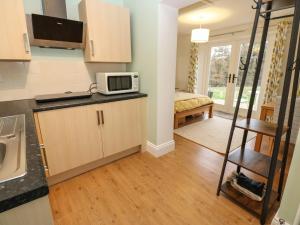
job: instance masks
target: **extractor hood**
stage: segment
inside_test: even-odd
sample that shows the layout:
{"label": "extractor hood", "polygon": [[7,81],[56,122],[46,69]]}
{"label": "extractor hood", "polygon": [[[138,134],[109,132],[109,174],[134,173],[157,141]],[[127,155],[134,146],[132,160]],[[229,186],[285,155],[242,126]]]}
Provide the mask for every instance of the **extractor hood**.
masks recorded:
{"label": "extractor hood", "polygon": [[40,15],[36,14],[27,15],[27,24],[30,43],[33,46],[57,48],[73,49],[78,48],[83,48],[85,39],[85,27],[83,22],[81,21],[70,20],[66,18],[66,9],[64,0],[43,0],[44,15]]}

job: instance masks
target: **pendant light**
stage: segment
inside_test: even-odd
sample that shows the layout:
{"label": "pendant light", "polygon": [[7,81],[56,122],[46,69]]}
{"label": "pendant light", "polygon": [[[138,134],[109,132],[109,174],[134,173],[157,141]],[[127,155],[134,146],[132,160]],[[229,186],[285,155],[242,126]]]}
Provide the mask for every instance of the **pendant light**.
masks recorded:
{"label": "pendant light", "polygon": [[200,26],[201,27],[197,29],[193,29],[192,32],[191,38],[191,42],[198,43],[204,43],[209,41],[209,36],[210,30],[208,29],[203,28]]}

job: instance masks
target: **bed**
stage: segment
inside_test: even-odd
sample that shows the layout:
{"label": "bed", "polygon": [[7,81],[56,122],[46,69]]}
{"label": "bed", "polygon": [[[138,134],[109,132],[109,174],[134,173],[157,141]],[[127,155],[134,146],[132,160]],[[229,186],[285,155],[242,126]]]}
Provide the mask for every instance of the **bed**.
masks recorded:
{"label": "bed", "polygon": [[175,93],[174,104],[174,129],[178,128],[179,124],[180,121],[185,119],[187,116],[191,116],[201,114],[208,112],[209,118],[212,118],[213,114],[213,103],[212,99],[207,96],[180,91],[176,91]]}

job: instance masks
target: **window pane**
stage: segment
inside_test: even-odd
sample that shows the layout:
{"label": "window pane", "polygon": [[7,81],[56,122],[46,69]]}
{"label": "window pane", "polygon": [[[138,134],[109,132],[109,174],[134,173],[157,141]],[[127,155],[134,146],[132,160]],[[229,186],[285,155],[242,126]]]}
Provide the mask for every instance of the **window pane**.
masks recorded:
{"label": "window pane", "polygon": [[227,45],[225,46],[221,46],[213,47],[211,50],[210,66],[209,87],[209,91],[208,95],[211,96],[215,103],[225,105],[225,101],[227,84],[227,78],[229,70],[231,54],[231,50],[232,46],[231,45]]}
{"label": "window pane", "polygon": [[[245,85],[242,97],[241,104],[240,108],[247,109],[248,109],[250,100],[251,92],[252,87],[255,74],[258,57],[260,46],[259,42],[258,44],[257,42],[254,46],[252,54],[247,76]],[[243,73],[245,71],[239,70],[235,89],[234,108],[236,105],[238,96]],[[258,102],[261,89],[261,85],[262,75],[264,63],[264,59],[263,58],[263,62],[260,76],[257,89],[254,106],[253,108],[256,112],[258,106]],[[242,43],[240,47],[240,57],[242,57],[244,63],[246,59],[249,46],[249,43]],[[241,62],[238,67],[242,66]]]}

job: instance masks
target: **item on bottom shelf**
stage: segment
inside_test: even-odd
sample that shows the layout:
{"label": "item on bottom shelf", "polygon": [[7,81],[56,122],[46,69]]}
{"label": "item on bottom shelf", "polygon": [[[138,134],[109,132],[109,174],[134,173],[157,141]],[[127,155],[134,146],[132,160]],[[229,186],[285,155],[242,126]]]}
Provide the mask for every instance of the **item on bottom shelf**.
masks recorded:
{"label": "item on bottom shelf", "polygon": [[264,183],[258,182],[254,180],[253,180],[242,173],[239,173],[237,176],[237,184],[242,187],[245,188],[255,194],[261,197],[263,196],[263,193],[265,185]]}
{"label": "item on bottom shelf", "polygon": [[[262,201],[265,195],[266,190],[265,185],[264,183],[261,183],[253,180],[241,173],[233,172],[232,175],[227,178],[233,188],[245,195],[253,200],[258,201]],[[260,194],[261,191],[261,196]]]}

